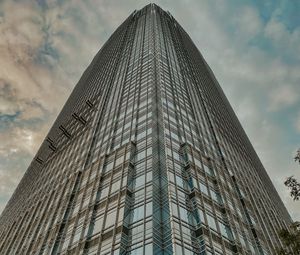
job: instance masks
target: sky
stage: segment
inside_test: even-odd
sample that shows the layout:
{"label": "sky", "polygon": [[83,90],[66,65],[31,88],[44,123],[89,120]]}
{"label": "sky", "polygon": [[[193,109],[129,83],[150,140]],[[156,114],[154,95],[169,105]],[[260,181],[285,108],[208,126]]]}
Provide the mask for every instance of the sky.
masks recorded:
{"label": "sky", "polygon": [[[293,160],[300,143],[300,1],[272,0],[163,0],[154,2],[172,14],[188,33],[212,69],[283,201],[294,220],[300,221],[300,201],[294,202],[283,183],[286,177],[293,175],[300,181],[300,165]],[[0,0],[0,214],[30,163],[70,93],[93,57],[113,32],[131,12],[149,3],[143,0],[85,0],[39,0],[33,1],[21,0]]]}

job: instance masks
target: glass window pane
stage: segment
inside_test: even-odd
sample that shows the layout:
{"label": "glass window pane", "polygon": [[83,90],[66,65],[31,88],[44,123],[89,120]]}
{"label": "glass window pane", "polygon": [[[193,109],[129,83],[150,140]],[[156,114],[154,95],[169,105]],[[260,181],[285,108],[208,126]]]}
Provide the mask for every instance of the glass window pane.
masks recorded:
{"label": "glass window pane", "polygon": [[93,234],[95,234],[101,231],[103,224],[103,216],[101,217],[99,217],[95,219],[94,225]]}
{"label": "glass window pane", "polygon": [[217,231],[217,227],[216,223],[215,218],[209,215],[209,214],[205,215],[207,216],[207,219],[209,227]]}
{"label": "glass window pane", "polygon": [[106,219],[105,228],[107,228],[111,226],[115,223],[116,219],[116,210],[113,210],[107,214]]}
{"label": "glass window pane", "polygon": [[152,244],[147,244],[145,247],[145,254],[148,255],[152,255],[153,253],[153,248]]}
{"label": "glass window pane", "polygon": [[144,218],[144,205],[141,206],[136,208],[135,208],[133,212],[133,222],[140,220]]}
{"label": "glass window pane", "polygon": [[130,252],[131,255],[140,255],[144,254],[143,251],[143,247],[138,247],[140,248],[135,249]]}
{"label": "glass window pane", "polygon": [[179,207],[180,213],[180,219],[185,221],[188,222],[188,213],[186,209],[182,207]]}
{"label": "glass window pane", "polygon": [[220,230],[221,230],[221,234],[225,237],[231,240],[233,240],[233,235],[229,226],[226,224],[219,222]]}
{"label": "glass window pane", "polygon": [[206,185],[200,182],[200,188],[201,192],[202,192],[207,195],[208,195],[208,189]]}

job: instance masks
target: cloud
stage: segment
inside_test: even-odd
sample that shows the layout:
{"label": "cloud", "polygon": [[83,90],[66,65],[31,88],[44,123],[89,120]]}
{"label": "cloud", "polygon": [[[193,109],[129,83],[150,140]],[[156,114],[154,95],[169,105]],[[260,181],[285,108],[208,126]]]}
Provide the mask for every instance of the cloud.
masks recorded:
{"label": "cloud", "polygon": [[291,48],[298,51],[300,50],[299,40],[300,38],[300,29],[298,28],[292,31],[290,31],[286,28],[284,24],[278,21],[274,18],[272,18],[267,24],[265,28],[265,35],[274,41],[275,45],[283,47]]}
{"label": "cloud", "polygon": [[246,43],[250,40],[252,40],[254,36],[255,37],[261,32],[263,28],[263,24],[258,12],[252,7],[248,6],[244,6],[233,16],[232,20],[233,24],[231,25],[235,27],[234,31],[234,35],[236,39],[237,39],[242,43]]}
{"label": "cloud", "polygon": [[294,104],[298,101],[299,97],[299,95],[295,89],[292,87],[283,85],[280,87],[278,87],[273,90],[270,91],[270,110],[275,111]]}

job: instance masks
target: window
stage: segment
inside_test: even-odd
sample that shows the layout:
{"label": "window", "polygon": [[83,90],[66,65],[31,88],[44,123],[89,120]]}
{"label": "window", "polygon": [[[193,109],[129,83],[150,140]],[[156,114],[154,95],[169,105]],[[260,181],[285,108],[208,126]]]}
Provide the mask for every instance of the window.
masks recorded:
{"label": "window", "polygon": [[96,218],[94,223],[93,234],[95,234],[101,231],[102,230],[103,222],[103,216],[99,216],[101,217]]}
{"label": "window", "polygon": [[107,214],[106,219],[105,228],[107,228],[115,224],[116,218],[116,209],[115,209],[111,211]]}
{"label": "window", "polygon": [[138,247],[140,248],[135,249],[130,252],[130,255],[140,255],[144,254],[143,251],[143,247]]}
{"label": "window", "polygon": [[212,169],[206,165],[204,164],[203,163],[204,170],[208,175],[213,176],[214,176],[214,172],[213,169]]}
{"label": "window", "polygon": [[226,224],[219,222],[221,234],[228,239],[233,241],[234,240],[233,235],[229,226]]}
{"label": "window", "polygon": [[201,163],[198,159],[194,158],[195,165],[198,167],[201,167]]}
{"label": "window", "polygon": [[145,183],[145,175],[142,175],[140,176],[135,179],[136,183],[136,188],[143,186]]}
{"label": "window", "polygon": [[188,183],[190,190],[194,190],[192,189],[195,188],[197,182],[194,177],[190,177],[192,178],[189,178]]}
{"label": "window", "polygon": [[75,233],[73,239],[73,243],[72,241],[73,244],[77,242],[78,241],[79,241],[81,234],[81,233],[83,226],[81,225],[82,226],[78,226]]}
{"label": "window", "polygon": [[153,245],[151,244],[147,244],[145,247],[145,253],[146,255],[150,255],[153,254]]}
{"label": "window", "polygon": [[173,132],[171,132],[171,138],[176,140],[180,140],[179,139],[178,135]]}
{"label": "window", "polygon": [[122,154],[122,156],[116,159],[115,167],[116,166],[117,166],[123,163],[124,161],[124,157]]}
{"label": "window", "polygon": [[119,190],[120,188],[121,180],[119,180],[113,183],[112,184],[111,190],[111,194],[114,193],[114,192]]}
{"label": "window", "polygon": [[200,184],[199,182],[201,192],[202,192],[207,195],[208,195],[208,189],[206,185],[200,182]]}
{"label": "window", "polygon": [[146,204],[146,217],[151,216],[153,211],[152,204],[152,202],[150,202]]}
{"label": "window", "polygon": [[147,149],[147,156],[151,156],[152,154],[152,147],[151,147]]}
{"label": "window", "polygon": [[138,134],[136,138],[137,140],[144,139],[142,138],[146,137],[146,130],[144,130],[144,131]]}
{"label": "window", "polygon": [[188,213],[186,209],[182,207],[179,207],[180,215],[180,219],[185,221],[188,222]]}
{"label": "window", "polygon": [[138,161],[145,158],[146,154],[145,150],[143,150],[143,151],[137,154],[136,159]]}
{"label": "window", "polygon": [[143,205],[139,207],[138,207],[133,210],[133,222],[139,221],[140,220],[144,218],[144,205]]}
{"label": "window", "polygon": [[195,213],[194,214],[195,216],[194,217],[198,225],[199,224],[203,221],[204,221],[204,217],[203,210],[201,209],[196,209]]}
{"label": "window", "polygon": [[178,255],[182,255],[183,254],[182,251],[182,247],[177,244],[175,244],[175,254]]}
{"label": "window", "polygon": [[[179,161],[180,161],[180,157],[179,153],[178,153],[174,151],[173,152],[173,158]],[[173,141],[173,143],[174,143],[174,142]]]}
{"label": "window", "polygon": [[183,188],[183,181],[182,177],[176,175],[176,183],[178,186]]}
{"label": "window", "polygon": [[223,202],[222,198],[219,192],[217,192],[211,189],[210,191],[212,199],[216,201],[217,203],[222,204]]}
{"label": "window", "polygon": [[187,255],[192,255],[195,254],[191,251],[185,248],[184,249],[184,254]]}
{"label": "window", "polygon": [[207,219],[209,227],[217,231],[217,227],[216,223],[215,218],[208,214],[207,215]]}
{"label": "window", "polygon": [[177,208],[178,208],[177,204],[176,204],[172,202],[171,203],[171,208],[172,214],[176,217],[178,217],[178,213]]}
{"label": "window", "polygon": [[113,166],[113,162],[111,162],[107,164],[104,170],[104,172],[108,172],[108,171],[112,170]]}

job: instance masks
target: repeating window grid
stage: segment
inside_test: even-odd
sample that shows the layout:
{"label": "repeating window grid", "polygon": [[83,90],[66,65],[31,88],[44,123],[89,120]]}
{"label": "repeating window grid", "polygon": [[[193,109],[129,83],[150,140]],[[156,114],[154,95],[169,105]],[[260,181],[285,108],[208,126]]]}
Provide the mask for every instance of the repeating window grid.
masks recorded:
{"label": "repeating window grid", "polygon": [[[118,188],[120,177],[111,173],[108,179],[101,179],[100,171],[106,153],[114,155],[112,162],[116,162],[116,151],[131,140],[136,140],[136,149],[135,167],[132,173],[132,191],[134,196],[128,216],[132,219],[129,225],[131,240],[135,240],[130,248],[132,254],[150,254],[154,248],[151,243],[152,227],[152,217],[147,211],[156,210],[151,208],[152,182],[152,137],[153,133],[151,128],[154,108],[151,96],[153,80],[152,73],[159,70],[163,106],[160,110],[166,114],[164,120],[166,158],[167,162],[170,198],[175,207],[171,211],[178,212],[173,216],[174,248],[178,254],[192,254],[193,251],[206,250],[207,254],[231,254],[232,250],[227,239],[219,234],[228,218],[236,239],[241,245],[240,253],[244,254],[262,252],[256,250],[251,231],[253,224],[259,224],[255,227],[263,253],[268,254],[268,250],[278,238],[273,232],[277,225],[284,225],[274,204],[269,198],[255,169],[260,164],[247,155],[247,151],[243,145],[245,141],[239,137],[240,130],[231,128],[236,124],[229,111],[221,111],[224,99],[216,93],[210,77],[196,70],[189,69],[201,84],[203,96],[203,107],[209,109],[206,114],[201,107],[197,108],[198,115],[193,114],[195,103],[188,104],[191,92],[196,92],[194,80],[187,76],[177,64],[184,65],[185,60],[203,71],[203,66],[196,58],[197,53],[180,27],[169,14],[151,8],[151,15],[145,9],[135,17],[138,22],[146,22],[141,26],[137,26],[142,34],[137,36],[139,43],[128,63],[124,61],[119,64],[128,67],[115,76],[116,84],[122,85],[120,101],[108,99],[109,103],[105,109],[106,114],[100,118],[90,115],[95,120],[90,127],[81,127],[81,123],[72,120],[65,126],[75,137],[69,141],[62,134],[58,136],[65,145],[61,145],[59,153],[53,155],[44,166],[44,175],[33,184],[28,185],[30,190],[48,181],[47,185],[32,192],[30,198],[34,203],[27,205],[27,211],[34,210],[30,220],[26,214],[20,216],[8,233],[16,233],[18,224],[23,224],[23,231],[19,231],[19,247],[12,242],[10,246],[23,252],[41,250],[41,254],[51,250],[51,246],[46,245],[57,233],[65,208],[56,211],[57,207],[67,201],[75,181],[73,174],[86,159],[88,148],[80,145],[90,143],[93,135],[99,137],[97,145],[93,151],[94,157],[86,168],[81,182],[82,186],[76,196],[65,240],[64,253],[83,250],[83,246],[78,244],[86,237],[92,212],[88,207],[95,202],[99,181],[104,183],[100,188],[101,192],[107,189],[107,194],[100,203],[105,204],[103,215],[104,225],[110,213],[119,213],[113,209],[125,203],[124,196],[120,195],[109,205],[110,196],[115,197],[111,192]],[[121,233],[118,229],[103,238],[89,240],[92,244],[103,243],[92,247],[99,247],[101,254],[120,253]],[[200,212],[204,233],[200,238],[190,234],[198,225],[193,212],[195,208]],[[183,44],[191,50],[184,61],[176,57],[180,55],[176,48],[176,40],[183,40]],[[192,163],[186,168],[182,158],[184,154],[181,150],[183,141],[192,148],[188,156]],[[245,188],[244,177],[250,180],[249,187],[261,187],[257,194],[261,199],[257,202],[249,188]],[[207,157],[211,158],[209,165],[216,175],[212,177],[203,164]],[[116,63],[111,60],[107,66],[104,83],[109,83],[108,73]],[[153,38],[162,35],[165,40],[163,44],[152,46]],[[106,54],[106,58],[113,55],[118,43],[116,39],[113,45]],[[90,85],[100,83],[100,76],[94,75],[89,80]],[[186,198],[197,188],[200,194],[187,201]],[[99,120],[103,121],[98,133],[93,134],[92,129],[98,125]],[[39,223],[29,227],[27,223],[31,221],[37,222],[40,214],[44,215]],[[48,213],[45,209],[51,196],[58,198],[50,204]],[[93,86],[88,86],[88,93],[98,97]],[[131,51],[131,47],[126,47],[123,55],[128,55]],[[178,34],[174,35],[173,26],[180,28]],[[29,245],[22,245],[22,240],[31,240]],[[160,33],[152,35],[153,25]],[[265,216],[272,212],[272,222]],[[153,55],[156,59],[157,66],[153,68]],[[88,108],[82,108],[83,115],[87,113]],[[227,212],[224,222],[223,206]],[[211,130],[217,131],[214,138],[211,134]],[[33,243],[34,235],[41,236]],[[222,196],[222,202],[218,201],[218,193]],[[241,204],[241,199],[246,205],[246,211]],[[82,154],[78,157],[78,149],[82,149]],[[222,161],[217,149],[221,150]],[[226,161],[227,172],[222,160]],[[251,163],[244,163],[247,157]],[[104,108],[101,102],[97,107]],[[201,166],[197,167],[196,158]],[[65,184],[66,176],[70,180]],[[219,142],[216,148],[215,139]],[[117,170],[115,165],[111,171]],[[33,175],[33,169],[28,177]],[[236,140],[236,145],[231,142]],[[93,252],[90,248],[89,255]],[[232,176],[236,179],[234,183]],[[107,60],[103,59],[102,64]]]}

